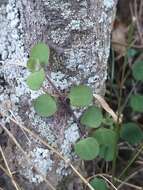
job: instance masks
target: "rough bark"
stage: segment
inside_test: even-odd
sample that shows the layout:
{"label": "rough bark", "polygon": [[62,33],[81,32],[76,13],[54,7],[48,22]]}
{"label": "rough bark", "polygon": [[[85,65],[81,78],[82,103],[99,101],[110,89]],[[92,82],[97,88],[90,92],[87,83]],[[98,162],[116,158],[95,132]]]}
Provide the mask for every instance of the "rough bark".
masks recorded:
{"label": "rough bark", "polygon": [[[0,4],[0,52],[1,56],[0,75],[0,102],[2,111],[10,110],[9,114],[14,114],[17,119],[27,127],[36,131],[39,135],[47,140],[50,144],[55,146],[63,155],[76,162],[75,156],[72,150],[72,145],[80,136],[78,126],[70,114],[61,106],[56,115],[50,118],[40,118],[34,111],[31,104],[31,100],[36,98],[42,91],[38,93],[29,90],[25,83],[28,73],[25,67],[26,65],[27,57],[31,47],[39,41],[45,41],[50,47],[51,52],[50,61],[50,65],[47,71],[56,87],[63,92],[67,92],[72,85],[83,83],[92,87],[93,91],[99,94],[104,94],[105,86],[105,82],[107,74],[107,60],[109,55],[110,41],[110,35],[115,12],[116,0],[26,0],[10,0],[6,6],[3,0]],[[47,189],[43,179],[39,174],[32,172],[33,165],[36,165],[45,176],[52,181],[55,186],[63,179],[63,177],[69,175],[71,171],[66,167],[64,162],[56,158],[50,151],[43,147],[35,140],[30,137],[31,144],[28,142],[24,134],[10,122],[3,118],[1,122],[8,123],[11,131],[16,137],[26,152],[31,158],[31,163],[27,163],[22,154],[13,144],[11,140],[9,139],[7,148],[5,150],[11,169],[18,171],[20,178],[23,179],[24,189]],[[50,92],[54,93],[47,80],[45,86]],[[75,110],[75,114],[78,116],[81,114],[82,110]],[[36,185],[29,186],[32,182]]]}

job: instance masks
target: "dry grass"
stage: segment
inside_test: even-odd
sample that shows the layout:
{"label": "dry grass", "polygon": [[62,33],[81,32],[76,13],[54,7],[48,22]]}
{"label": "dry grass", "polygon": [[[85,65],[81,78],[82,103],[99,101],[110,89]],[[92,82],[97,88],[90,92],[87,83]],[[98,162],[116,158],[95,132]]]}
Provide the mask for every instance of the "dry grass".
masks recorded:
{"label": "dry grass", "polygon": [[[2,116],[7,118],[14,123],[22,130],[23,130],[27,133],[32,137],[35,139],[37,139],[40,143],[44,145],[50,150],[54,153],[61,159],[65,162],[65,164],[69,166],[73,171],[81,180],[90,190],[94,190],[94,189],[90,184],[71,163],[69,159],[65,158],[62,154],[50,145],[38,135],[34,132],[31,130],[27,128],[23,125],[21,124],[13,118],[8,116],[4,113],[0,112],[0,113]],[[17,141],[15,137],[14,137],[12,133],[10,133],[6,127],[2,125],[1,125],[2,127],[8,135],[13,141],[21,151],[24,155],[26,159],[26,160],[30,162],[30,158],[26,156],[28,155],[26,153]],[[56,190],[52,185],[44,176],[41,172],[39,172],[40,170],[35,167],[34,167],[38,173],[39,174],[43,177],[48,186],[53,190]]]}

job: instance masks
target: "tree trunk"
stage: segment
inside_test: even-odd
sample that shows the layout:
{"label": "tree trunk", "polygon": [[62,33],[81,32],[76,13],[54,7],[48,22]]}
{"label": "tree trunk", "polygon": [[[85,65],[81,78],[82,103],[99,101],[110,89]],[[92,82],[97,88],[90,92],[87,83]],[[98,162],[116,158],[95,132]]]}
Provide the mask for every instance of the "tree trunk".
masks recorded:
{"label": "tree trunk", "polygon": [[[109,54],[110,44],[110,37],[113,19],[115,14],[116,0],[9,0],[9,3],[0,0],[0,53],[1,57],[0,74],[0,110],[14,116],[19,122],[24,124],[28,128],[33,130],[50,143],[49,144],[54,146],[66,157],[70,158],[77,165],[78,160],[75,156],[72,150],[72,145],[80,138],[79,127],[72,116],[61,105],[55,116],[48,118],[39,117],[32,108],[32,100],[42,93],[42,89],[38,92],[30,91],[24,82],[28,75],[27,69],[25,68],[28,54],[32,46],[38,42],[43,41],[49,45],[50,49],[50,65],[47,72],[55,86],[62,92],[66,93],[73,85],[82,83],[90,86],[96,94],[104,95],[105,89],[105,82],[107,75],[107,62]],[[4,117],[1,122],[7,126],[23,148],[32,161],[29,164],[19,149],[14,145],[13,141],[9,138],[5,149],[5,153],[11,170],[18,172],[19,183],[26,189],[42,190],[47,189],[47,185],[41,175],[34,171],[33,166],[38,167],[41,173],[46,176],[55,187],[67,176],[71,176],[71,171],[66,166],[64,162],[58,158],[50,151],[36,140],[29,136],[30,142],[22,131],[14,124]],[[47,81],[45,86],[50,92],[55,93]],[[82,110],[73,110],[78,117],[81,114]],[[69,188],[68,184],[65,189]]]}

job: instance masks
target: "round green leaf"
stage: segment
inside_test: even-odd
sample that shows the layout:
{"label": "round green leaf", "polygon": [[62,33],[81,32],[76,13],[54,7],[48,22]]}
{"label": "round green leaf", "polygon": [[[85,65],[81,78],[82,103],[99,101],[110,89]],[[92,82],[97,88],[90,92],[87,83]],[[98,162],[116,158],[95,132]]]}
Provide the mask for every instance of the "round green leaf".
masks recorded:
{"label": "round green leaf", "polygon": [[100,109],[98,107],[92,106],[90,107],[86,110],[82,116],[80,122],[81,120],[81,124],[86,125],[86,126],[91,128],[95,128],[99,127],[99,126],[101,123],[103,119],[102,113]]}
{"label": "round green leaf", "polygon": [[45,44],[41,42],[37,44],[31,49],[30,57],[27,65],[27,66],[30,71],[35,71],[35,70],[38,64],[38,68],[40,63],[40,65],[44,65],[48,64],[50,51],[48,46]]}
{"label": "round green leaf", "polygon": [[40,70],[35,72],[30,74],[30,75],[27,79],[27,85],[28,85],[30,89],[34,90],[38,90],[42,85],[44,80],[45,80],[45,74],[43,69]]}
{"label": "round green leaf", "polygon": [[48,94],[44,94],[40,96],[34,101],[34,108],[37,113],[41,116],[46,116],[44,117],[52,116],[57,110],[57,106],[55,101],[53,97],[52,97]]}
{"label": "round green leaf", "polygon": [[140,143],[143,139],[143,133],[141,129],[139,128],[137,124],[133,123],[127,123],[123,125],[121,129],[120,134],[121,138],[125,140],[131,144],[136,144]]}
{"label": "round green leaf", "polygon": [[31,58],[35,60],[40,60],[38,61],[42,64],[48,64],[49,56],[50,52],[49,54],[49,48],[46,44],[39,42],[41,43],[36,44],[31,50],[30,57]]}
{"label": "round green leaf", "polygon": [[86,160],[92,160],[96,158],[99,152],[99,146],[96,140],[97,139],[91,138],[93,137],[88,137],[88,138],[81,140],[75,144],[75,151],[76,153],[81,159]]}
{"label": "round green leaf", "polygon": [[138,81],[143,81],[143,61],[138,61],[140,62],[136,62],[133,66],[133,74],[134,78]]}
{"label": "round green leaf", "polygon": [[96,177],[90,181],[90,183],[95,190],[108,190],[106,183],[104,180]]}
{"label": "round green leaf", "polygon": [[78,86],[72,87],[69,94],[69,98],[71,103],[71,105],[79,107],[82,107],[87,106],[92,103],[93,97],[92,91],[90,87],[84,85],[80,85]]}
{"label": "round green leaf", "polygon": [[97,139],[96,140],[100,143],[98,144],[107,145],[110,144],[108,145],[114,144],[116,138],[116,134],[113,130],[105,128],[101,128],[97,129],[93,134],[93,137]]}
{"label": "round green leaf", "polygon": [[139,112],[143,112],[143,95],[136,94],[138,95],[132,95],[130,100],[130,104],[133,110]]}
{"label": "round green leaf", "polygon": [[100,128],[98,129],[93,133],[93,137],[96,139],[100,146],[100,150],[99,155],[100,157],[106,159],[104,160],[109,161],[113,160],[114,154],[114,145],[116,138],[116,134],[113,130],[104,128]]}

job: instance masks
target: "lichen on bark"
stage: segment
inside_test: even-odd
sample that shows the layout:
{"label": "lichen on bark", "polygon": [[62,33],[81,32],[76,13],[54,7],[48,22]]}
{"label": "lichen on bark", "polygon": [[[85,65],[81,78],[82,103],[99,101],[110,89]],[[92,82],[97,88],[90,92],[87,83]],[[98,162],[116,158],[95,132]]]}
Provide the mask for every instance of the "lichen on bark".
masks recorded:
{"label": "lichen on bark", "polygon": [[[24,125],[36,131],[40,136],[45,138],[52,145],[56,146],[64,156],[68,157],[72,160],[76,160],[75,156],[72,150],[72,145],[79,137],[78,126],[70,115],[61,106],[55,116],[50,118],[41,118],[35,113],[32,107],[31,100],[36,98],[43,91],[35,92],[29,90],[25,83],[28,72],[25,68],[28,54],[32,46],[38,42],[43,41],[49,45],[51,54],[50,57],[50,65],[47,70],[51,79],[58,89],[67,92],[72,85],[83,83],[91,86],[94,92],[104,95],[105,87],[105,82],[107,75],[107,61],[109,53],[110,43],[110,35],[115,12],[116,0],[112,0],[108,1],[104,0],[38,0],[9,0],[8,5],[2,4],[0,8],[0,22],[1,20],[0,31],[1,35],[0,40],[0,52],[1,56],[0,75],[1,82],[0,97],[1,110],[4,111],[8,109],[20,120]],[[26,138],[18,129],[12,130],[15,135],[22,137],[20,143],[25,147],[25,151],[32,157],[32,161],[31,166],[25,162],[22,155],[16,147],[9,155],[7,148],[5,151],[8,155],[9,163],[12,169],[18,168],[21,175],[31,182],[37,184],[43,181],[42,177],[32,171],[32,165],[37,164],[46,177],[47,175],[55,185],[65,176],[69,174],[70,170],[65,168],[65,164],[61,161],[55,159],[52,152],[48,151],[35,140],[30,138],[31,143],[27,143],[23,145],[22,141],[26,142]],[[47,81],[44,86],[52,91]],[[16,160],[15,165],[12,164],[12,160]],[[10,122],[10,128],[15,128]]]}

